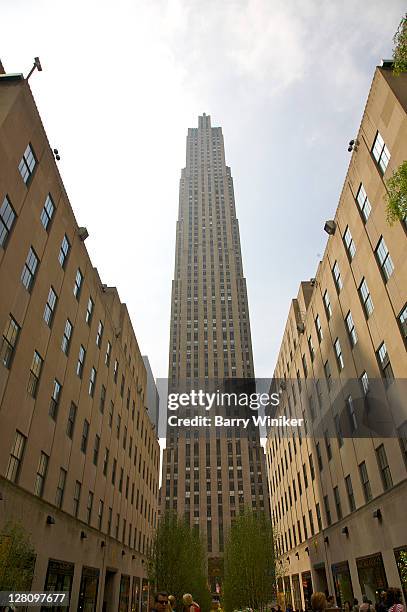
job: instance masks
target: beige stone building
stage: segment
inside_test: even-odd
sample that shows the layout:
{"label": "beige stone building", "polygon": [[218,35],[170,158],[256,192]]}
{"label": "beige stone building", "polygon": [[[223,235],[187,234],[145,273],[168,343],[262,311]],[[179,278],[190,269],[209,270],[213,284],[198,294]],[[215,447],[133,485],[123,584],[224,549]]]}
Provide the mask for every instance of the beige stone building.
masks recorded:
{"label": "beige stone building", "polygon": [[[246,280],[244,276],[231,170],[226,164],[223,135],[221,127],[212,127],[210,117],[204,114],[198,119],[198,128],[189,128],[187,137],[186,166],[181,173],[178,217],[176,235],[175,272],[172,286],[171,327],[169,357],[169,387],[171,391],[194,389],[217,389],[226,379],[233,387],[234,381],[252,379],[254,374]],[[254,428],[244,432],[237,428],[212,429],[205,427],[173,428],[167,430],[167,447],[164,453],[161,499],[161,510],[175,510],[198,529],[207,542],[209,576],[213,592],[220,585],[225,538],[234,517],[246,506],[261,509],[268,507],[264,456],[260,443],[258,430]],[[193,417],[194,409],[189,407],[183,413],[183,417]]]}
{"label": "beige stone building", "polygon": [[159,449],[156,435],[145,408],[146,372],[129,315],[115,288],[104,285],[90,259],[84,243],[88,233],[76,221],[28,83],[21,75],[0,74],[0,329],[1,333],[0,394],[0,530],[10,520],[19,521],[30,536],[36,555],[32,590],[70,590],[70,609],[138,610],[147,591],[145,560],[157,520]]}
{"label": "beige stone building", "polygon": [[308,608],[312,591],[325,591],[335,595],[338,605],[366,594],[374,603],[377,591],[388,586],[401,586],[397,562],[401,550],[407,550],[407,417],[405,380],[407,376],[407,258],[406,223],[387,224],[385,209],[385,182],[407,157],[407,74],[394,78],[389,62],[375,72],[360,128],[354,143],[349,167],[334,219],[327,226],[330,237],[314,279],[301,283],[297,298],[292,301],[275,371],[281,398],[279,413],[301,415],[307,424],[297,431],[270,429],[267,444],[267,463],[272,516],[278,539],[279,567],[285,576],[278,580],[279,595],[298,609]]}

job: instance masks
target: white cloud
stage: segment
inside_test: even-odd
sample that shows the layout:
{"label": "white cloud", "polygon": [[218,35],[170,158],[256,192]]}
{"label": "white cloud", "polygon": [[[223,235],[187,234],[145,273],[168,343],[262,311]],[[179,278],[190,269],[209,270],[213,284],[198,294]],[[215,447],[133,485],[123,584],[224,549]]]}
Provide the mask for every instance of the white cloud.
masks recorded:
{"label": "white cloud", "polygon": [[[284,284],[277,303],[273,294],[280,274],[312,276],[317,245],[300,243],[296,234],[290,235],[295,253],[301,248],[301,259],[296,266],[284,259],[288,238],[284,231],[287,209],[300,220],[294,231],[303,232],[302,224],[318,225],[328,203],[333,208],[344,160],[337,152],[344,134],[337,134],[337,122],[352,133],[360,117],[375,64],[391,52],[391,39],[404,9],[404,2],[394,0],[391,4],[376,0],[362,4],[349,0],[339,3],[316,0],[160,0],[71,0],[68,4],[49,0],[4,0],[2,10],[2,58],[7,70],[28,72],[34,55],[40,55],[44,72],[32,75],[31,84],[52,145],[60,148],[62,175],[77,218],[91,231],[87,245],[104,281],[118,286],[121,297],[127,303],[143,353],[148,353],[156,375],[166,376],[169,332],[169,310],[180,171],[185,162],[186,129],[197,124],[198,113],[211,112],[214,124],[224,126],[227,159],[234,173],[251,310],[257,372],[269,376],[283,328],[271,322],[285,320],[289,303],[300,276]],[[270,241],[270,225],[280,229]],[[312,156],[300,154],[312,144]],[[329,132],[329,145],[319,135]],[[312,199],[312,207],[304,208],[306,198]]]}

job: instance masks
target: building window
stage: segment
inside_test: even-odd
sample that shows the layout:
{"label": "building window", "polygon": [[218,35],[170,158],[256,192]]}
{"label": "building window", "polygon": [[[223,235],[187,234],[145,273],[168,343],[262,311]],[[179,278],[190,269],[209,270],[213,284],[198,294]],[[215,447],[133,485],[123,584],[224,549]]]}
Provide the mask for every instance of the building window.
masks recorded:
{"label": "building window", "polygon": [[61,245],[58,258],[60,265],[64,270],[65,266],[69,253],[70,249],[70,244],[68,239],[66,235],[64,235]]}
{"label": "building window", "polygon": [[309,457],[310,473],[312,482],[315,478],[315,472],[313,458],[312,454],[310,454]]}
{"label": "building window", "polygon": [[104,411],[106,396],[106,387],[102,384],[101,388],[100,397],[100,401],[99,408],[101,413],[102,413],[103,415]]}
{"label": "building window", "polygon": [[367,221],[371,212],[371,205],[367,196],[366,192],[362,183],[361,183],[356,197],[359,208],[365,223]]}
{"label": "building window", "polygon": [[356,331],[351,312],[349,311],[345,319],[346,326],[348,331],[349,338],[352,348],[356,345],[357,341],[358,340]]}
{"label": "building window", "polygon": [[104,507],[104,503],[101,499],[99,502],[98,513],[98,529],[101,530],[102,528],[103,515]]}
{"label": "building window", "polygon": [[72,335],[73,328],[72,324],[69,319],[67,319],[64,330],[61,346],[61,348],[65,355],[68,355],[69,351],[70,343]]}
{"label": "building window", "polygon": [[390,152],[385,144],[380,132],[377,132],[372,148],[371,152],[382,174],[386,171],[390,158]]}
{"label": "building window", "polygon": [[403,339],[407,342],[407,303],[402,310],[398,317],[398,320]]}
{"label": "building window", "polygon": [[85,418],[84,422],[82,435],[81,440],[81,451],[86,454],[88,440],[89,430],[89,423]]}
{"label": "building window", "polygon": [[60,399],[61,391],[62,388],[60,383],[55,378],[54,380],[53,387],[50,404],[49,410],[49,414],[55,421],[57,417],[59,403]]}
{"label": "building window", "polygon": [[386,282],[390,277],[394,270],[394,266],[383,237],[381,237],[379,241],[375,251],[376,257],[380,267],[385,280]]}
{"label": "building window", "polygon": [[304,377],[307,378],[308,374],[308,370],[306,360],[305,354],[303,355],[302,356],[302,362],[304,374]]}
{"label": "building window", "polygon": [[355,511],[356,507],[354,496],[353,487],[350,475],[349,475],[345,478],[345,482],[348,498],[349,503],[350,511],[351,512]]}
{"label": "building window", "polygon": [[335,504],[337,515],[338,520],[341,520],[343,516],[342,511],[340,497],[338,486],[335,486],[333,489]]}
{"label": "building window", "polygon": [[370,483],[367,471],[367,469],[365,461],[364,461],[359,465],[359,469],[360,477],[366,503],[370,501],[372,499],[372,495]]}
{"label": "building window", "polygon": [[11,230],[16,218],[16,214],[7,196],[4,199],[0,209],[0,247],[5,248]]}
{"label": "building window", "polygon": [[350,261],[352,261],[356,252],[356,247],[354,242],[350,231],[349,226],[347,226],[343,236],[343,238],[346,250]]}
{"label": "building window", "polygon": [[87,523],[90,524],[91,522],[91,518],[93,502],[93,492],[89,491],[88,497],[87,508]]}
{"label": "building window", "polygon": [[114,382],[117,383],[118,374],[119,368],[119,364],[117,360],[115,360],[114,365],[113,378],[114,376]]}
{"label": "building window", "polygon": [[43,360],[37,351],[34,351],[34,353],[29,376],[27,391],[34,398],[36,398],[42,368]]}
{"label": "building window", "polygon": [[35,482],[34,489],[34,494],[42,498],[47,469],[48,465],[48,460],[49,458],[47,454],[43,452],[41,452],[39,460]]}
{"label": "building window", "polygon": [[101,321],[99,321],[97,333],[96,338],[96,344],[100,349],[102,340],[104,327]]}
{"label": "building window", "polygon": [[323,338],[323,335],[321,323],[321,322],[318,314],[315,319],[315,325],[318,338],[319,342],[321,342]]}
{"label": "building window", "polygon": [[28,144],[26,149],[20,162],[18,168],[21,176],[25,184],[28,185],[30,181],[34,171],[37,162],[35,156],[34,152],[30,144]]}
{"label": "building window", "polygon": [[71,403],[68,416],[66,433],[71,440],[73,437],[75,423],[77,410],[77,406],[72,402]]}
{"label": "building window", "polygon": [[373,304],[367,284],[365,278],[363,278],[360,284],[358,289],[361,301],[367,318],[372,314],[374,308]]}
{"label": "building window", "polygon": [[99,453],[100,445],[100,436],[96,434],[95,439],[93,455],[93,462],[95,466],[97,466]]}
{"label": "building window", "polygon": [[34,283],[35,277],[39,262],[39,260],[35,252],[32,247],[30,247],[25,264],[24,265],[22,273],[21,278],[22,283],[29,293],[31,291]]}
{"label": "building window", "polygon": [[81,378],[82,378],[85,360],[86,356],[86,352],[85,348],[81,344],[79,351],[77,366],[76,371],[77,375]]}
{"label": "building window", "polygon": [[369,388],[369,380],[366,371],[364,371],[360,377],[360,381],[363,393],[364,397],[365,396],[368,394]]}
{"label": "building window", "polygon": [[109,458],[109,450],[106,446],[103,462],[103,473],[105,476],[107,475]]}
{"label": "building window", "polygon": [[11,314],[10,314],[3,333],[3,338],[1,354],[1,359],[4,366],[10,370],[12,362],[20,331],[20,327],[12,316]]}
{"label": "building window", "polygon": [[18,482],[19,475],[26,442],[26,437],[17,430],[15,439],[14,444],[11,451],[7,469],[6,474],[7,479],[13,482]]}
{"label": "building window", "polygon": [[105,358],[105,364],[108,368],[110,366],[111,354],[111,344],[109,340],[107,343]]}
{"label": "building window", "polygon": [[406,467],[407,469],[407,421],[406,421],[398,428],[397,432],[401,451]]}
{"label": "building window", "polygon": [[342,447],[344,442],[343,437],[340,421],[339,415],[335,415],[334,419],[335,429],[339,447]]}
{"label": "building window", "polygon": [[79,512],[79,508],[81,491],[81,483],[78,481],[76,481],[74,490],[73,507],[73,513],[75,517],[77,517]]}
{"label": "building window", "polygon": [[327,525],[330,526],[332,522],[331,512],[330,511],[328,495],[325,495],[323,499],[324,499],[324,505],[326,517]]}
{"label": "building window", "polygon": [[379,468],[381,475],[384,490],[387,490],[393,486],[392,478],[389,466],[385,449],[382,443],[376,450],[376,454]]}
{"label": "building window", "polygon": [[318,465],[319,470],[322,471],[323,467],[322,457],[321,453],[320,444],[318,441],[316,444],[316,450]]}
{"label": "building window", "polygon": [[76,275],[73,292],[75,297],[79,301],[81,290],[83,280],[83,276],[80,269],[78,269]]}
{"label": "building window", "polygon": [[353,434],[357,429],[358,428],[358,424],[355,409],[351,395],[349,395],[346,400],[346,403],[351,430]]}
{"label": "building window", "polygon": [[67,473],[65,469],[61,468],[60,467],[60,471],[59,478],[56,493],[55,501],[55,505],[59,508],[63,507],[62,506],[63,500],[66,481],[66,477]]}
{"label": "building window", "polygon": [[319,531],[323,530],[322,529],[322,521],[320,507],[319,503],[317,503],[316,506],[316,511],[318,526]]}
{"label": "building window", "polygon": [[313,362],[315,357],[315,350],[313,344],[311,334],[308,338],[308,345],[310,356],[311,362]]}
{"label": "building window", "polygon": [[94,303],[91,297],[89,297],[85,318],[86,323],[90,326],[92,319],[94,307]]}
{"label": "building window", "polygon": [[44,319],[47,325],[51,328],[53,318],[56,306],[57,300],[57,296],[53,288],[51,286],[48,296],[44,311]]}
{"label": "building window", "polygon": [[343,286],[342,280],[341,278],[339,266],[337,262],[336,260],[332,269],[332,273],[336,288],[338,293],[340,292]]}
{"label": "building window", "polygon": [[324,293],[323,298],[325,310],[328,321],[329,321],[332,315],[332,310],[330,301],[327,289]]}
{"label": "building window", "polygon": [[324,365],[324,371],[327,382],[328,390],[330,390],[332,385],[332,380],[330,367],[328,359]]}
{"label": "building window", "polygon": [[44,228],[48,233],[50,226],[54,212],[55,207],[52,199],[49,193],[48,194],[43,208],[40,215],[40,219]]}
{"label": "building window", "polygon": [[344,367],[344,362],[341,349],[340,343],[338,338],[337,338],[334,343],[334,347],[338,368],[340,372]]}
{"label": "building window", "polygon": [[93,366],[90,373],[89,384],[88,392],[91,397],[93,397],[94,396],[95,386],[97,372],[95,368]]}
{"label": "building window", "polygon": [[382,376],[385,380],[386,386],[388,386],[394,380],[394,376],[392,368],[385,343],[383,342],[377,351],[377,356]]}

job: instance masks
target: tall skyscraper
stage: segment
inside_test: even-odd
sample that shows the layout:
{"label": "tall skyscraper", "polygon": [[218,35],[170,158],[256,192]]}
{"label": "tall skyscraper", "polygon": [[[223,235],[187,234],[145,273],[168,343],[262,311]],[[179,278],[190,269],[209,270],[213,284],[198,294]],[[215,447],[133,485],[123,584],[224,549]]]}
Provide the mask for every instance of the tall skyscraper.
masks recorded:
{"label": "tall skyscraper", "polygon": [[[172,289],[171,326],[169,360],[169,386],[171,390],[183,387],[193,388],[210,385],[214,388],[224,380],[252,379],[254,375],[246,281],[244,277],[231,171],[226,165],[222,129],[218,127],[212,128],[209,115],[199,116],[198,128],[189,128],[187,139],[186,168],[182,169],[176,239],[175,271]],[[265,467],[258,431],[251,428],[244,436],[239,429],[218,430],[193,428],[168,432],[163,468],[162,510],[175,509],[206,535],[210,575],[213,589],[221,570],[221,558],[224,548],[224,538],[233,518],[245,506],[264,508]],[[186,416],[191,416],[191,409],[185,408]]]}

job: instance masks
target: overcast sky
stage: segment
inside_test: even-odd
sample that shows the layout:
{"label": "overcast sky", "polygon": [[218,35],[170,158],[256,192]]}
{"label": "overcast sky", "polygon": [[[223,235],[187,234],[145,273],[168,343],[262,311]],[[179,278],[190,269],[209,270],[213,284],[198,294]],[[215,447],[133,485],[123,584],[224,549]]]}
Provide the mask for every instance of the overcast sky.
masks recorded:
{"label": "overcast sky", "polygon": [[79,225],[86,225],[91,235],[85,243],[104,283],[117,286],[122,300],[127,303],[142,353],[148,354],[155,376],[167,377],[171,290],[180,171],[184,165],[187,127],[196,127],[198,114],[211,114],[213,126],[223,127],[227,162],[232,168],[248,292],[256,373],[260,378],[272,375],[290,303],[301,281],[314,275],[326,241],[322,223],[334,214],[349,160],[346,143],[356,135],[376,64],[392,55],[392,39],[406,6],[403,0],[142,0],[69,0],[0,0],[1,16],[0,56],[7,71],[28,73],[35,55],[40,57],[44,72],[32,74],[30,83],[52,147],[60,149],[59,167]]}

